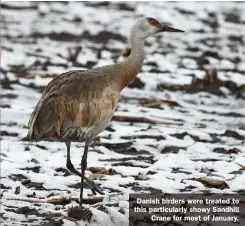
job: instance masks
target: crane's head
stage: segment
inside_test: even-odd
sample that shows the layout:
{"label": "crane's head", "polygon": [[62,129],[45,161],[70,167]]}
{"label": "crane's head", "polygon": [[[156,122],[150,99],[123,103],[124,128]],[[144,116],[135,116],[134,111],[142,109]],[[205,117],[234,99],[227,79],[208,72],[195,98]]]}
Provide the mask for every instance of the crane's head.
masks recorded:
{"label": "crane's head", "polygon": [[136,22],[136,23],[132,28],[131,32],[131,36],[138,39],[145,39],[150,36],[160,32],[185,32],[182,30],[176,29],[160,23],[155,19],[153,18],[148,17],[140,19]]}

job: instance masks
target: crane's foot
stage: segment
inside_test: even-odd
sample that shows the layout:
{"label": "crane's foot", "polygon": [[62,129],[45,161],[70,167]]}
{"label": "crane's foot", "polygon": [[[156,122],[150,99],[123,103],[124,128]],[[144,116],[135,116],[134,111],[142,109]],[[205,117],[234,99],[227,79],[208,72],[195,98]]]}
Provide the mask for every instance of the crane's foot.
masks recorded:
{"label": "crane's foot", "polygon": [[90,188],[94,195],[95,193],[96,195],[96,192],[102,195],[104,195],[104,193],[100,187],[96,184],[95,183],[95,182],[91,180],[86,177],[85,176],[85,180],[87,184],[88,184]]}
{"label": "crane's foot", "polygon": [[[96,192],[102,195],[104,195],[104,193],[101,188],[97,185],[91,180],[86,177],[84,178],[86,182],[86,183],[89,187],[95,196]],[[78,176],[81,177],[81,173],[76,169],[75,168],[73,164],[72,165],[71,161],[67,161],[67,162],[66,166],[69,171]]]}
{"label": "crane's foot", "polygon": [[89,209],[82,206],[74,206],[76,207],[72,207],[68,209],[68,217],[72,218],[77,220],[90,221],[91,218],[93,214],[92,213],[90,209],[89,211]]}

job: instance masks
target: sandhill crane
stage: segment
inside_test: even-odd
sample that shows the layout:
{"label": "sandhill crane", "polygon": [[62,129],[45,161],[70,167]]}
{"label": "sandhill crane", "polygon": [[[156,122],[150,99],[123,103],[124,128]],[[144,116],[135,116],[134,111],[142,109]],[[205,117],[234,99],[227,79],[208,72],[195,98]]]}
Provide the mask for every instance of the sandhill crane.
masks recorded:
{"label": "sandhill crane", "polygon": [[[99,133],[103,131],[110,122],[117,105],[120,92],[133,80],[140,71],[144,60],[144,40],[150,36],[160,32],[183,32],[182,30],[176,29],[159,23],[156,19],[147,17],[138,20],[131,30],[130,36],[131,52],[125,61],[118,63],[84,71],[80,70],[76,70],[64,73],[54,78],[46,87],[29,121],[29,130],[28,137],[32,140],[55,140],[65,142],[67,149],[67,154],[66,167],[73,173],[81,177],[80,194],[80,206],[82,206],[83,200],[83,194],[84,180],[87,181],[93,192],[96,191],[103,194],[102,190],[92,181],[85,177],[85,170],[87,166],[87,157],[89,145]],[[83,156],[81,160],[81,173],[75,169],[70,159],[70,146],[71,142],[85,142],[85,146]]]}

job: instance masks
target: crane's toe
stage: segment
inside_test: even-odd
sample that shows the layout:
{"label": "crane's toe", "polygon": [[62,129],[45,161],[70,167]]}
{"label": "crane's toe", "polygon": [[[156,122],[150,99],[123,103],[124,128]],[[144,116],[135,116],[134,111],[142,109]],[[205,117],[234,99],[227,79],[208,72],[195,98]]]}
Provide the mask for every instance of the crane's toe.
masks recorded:
{"label": "crane's toe", "polygon": [[[96,192],[102,195],[104,195],[104,193],[100,187],[91,180],[86,177],[85,178],[86,183],[93,193],[95,196],[96,194]],[[76,169],[75,168],[71,161],[67,161],[66,166],[69,171],[78,176],[81,177],[81,173]]]}
{"label": "crane's toe", "polygon": [[93,181],[87,178],[85,178],[85,180],[91,189],[94,194],[97,194],[93,192],[96,192],[100,194],[103,195],[105,194],[101,188]]}

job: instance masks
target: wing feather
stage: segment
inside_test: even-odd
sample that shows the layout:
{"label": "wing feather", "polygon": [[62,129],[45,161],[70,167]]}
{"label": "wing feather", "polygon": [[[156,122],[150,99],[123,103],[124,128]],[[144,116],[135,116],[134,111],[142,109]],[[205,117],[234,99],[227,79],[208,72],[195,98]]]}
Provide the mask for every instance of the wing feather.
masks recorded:
{"label": "wing feather", "polygon": [[79,137],[80,140],[82,135],[83,136],[98,123],[102,121],[107,117],[111,117],[115,110],[118,99],[118,88],[104,76],[97,73],[91,76],[91,73],[87,73],[83,71],[72,71],[74,72],[65,73],[52,80],[45,89],[29,121],[29,137],[37,140],[42,139],[69,139],[69,137]]}

